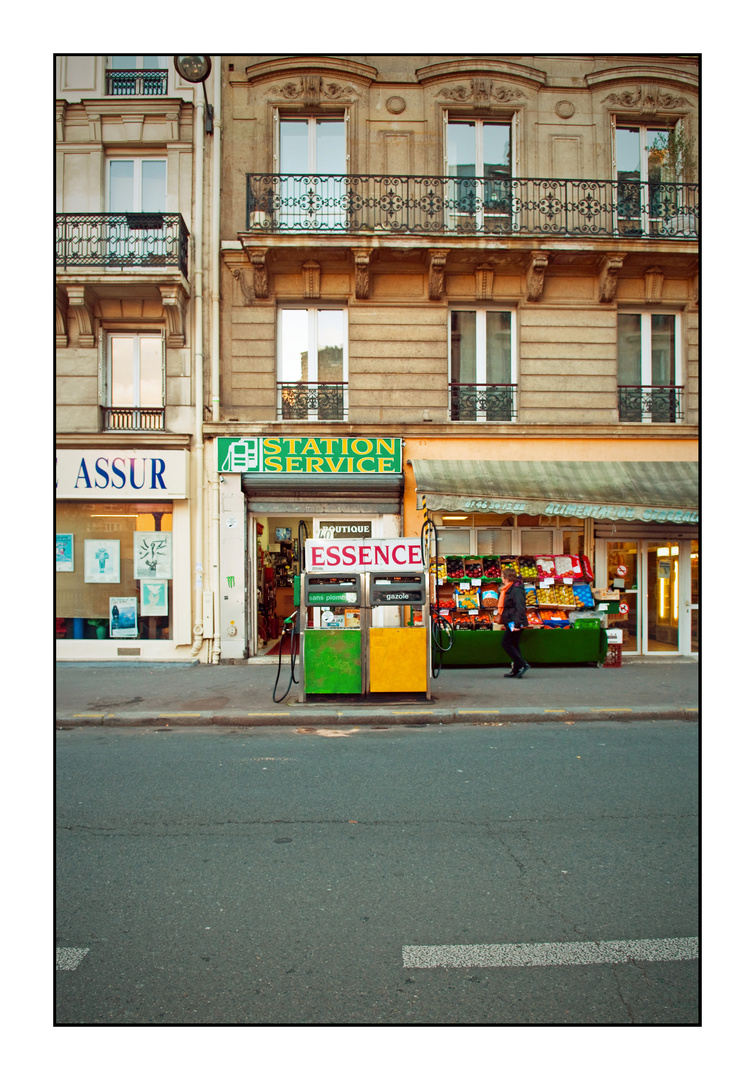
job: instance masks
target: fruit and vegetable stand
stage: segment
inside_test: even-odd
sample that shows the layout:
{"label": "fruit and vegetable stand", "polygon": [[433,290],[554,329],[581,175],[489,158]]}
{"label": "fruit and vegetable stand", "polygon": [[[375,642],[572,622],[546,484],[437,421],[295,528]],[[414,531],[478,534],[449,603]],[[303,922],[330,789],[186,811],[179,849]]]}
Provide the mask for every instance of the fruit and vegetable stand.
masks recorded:
{"label": "fruit and vegetable stand", "polygon": [[435,600],[438,612],[453,626],[453,644],[443,655],[443,666],[509,666],[512,660],[503,648],[500,628],[493,626],[492,616],[497,606],[503,571],[511,566],[524,582],[528,626],[521,631],[521,652],[530,664],[604,663],[608,649],[608,637],[600,616],[611,611],[618,596],[590,588],[593,577],[589,561],[583,556],[449,556],[438,558]]}

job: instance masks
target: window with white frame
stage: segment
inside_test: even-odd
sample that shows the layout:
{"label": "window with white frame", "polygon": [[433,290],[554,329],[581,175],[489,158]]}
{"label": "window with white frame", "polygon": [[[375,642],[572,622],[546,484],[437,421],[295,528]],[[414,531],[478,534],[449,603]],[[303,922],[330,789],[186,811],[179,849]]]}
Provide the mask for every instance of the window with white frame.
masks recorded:
{"label": "window with white frame", "polygon": [[108,96],[144,95],[151,96],[167,94],[168,81],[168,57],[155,55],[112,55],[108,57],[106,73],[106,92]]}
{"label": "window with white frame", "polygon": [[617,372],[619,417],[620,421],[674,423],[682,419],[681,355],[680,345],[679,316],[675,314],[646,312],[620,312],[617,317]]}
{"label": "window with white frame", "polygon": [[103,351],[101,382],[101,400],[104,407],[104,429],[160,430],[164,429],[165,383],[165,340],[163,331],[153,332],[115,332],[104,335],[101,347]]}
{"label": "window with white frame", "polygon": [[515,313],[511,311],[476,309],[471,310],[451,309],[449,315],[449,400],[450,419],[457,420],[499,422],[512,421],[516,415],[516,370],[514,342],[515,338]]}
{"label": "window with white frame", "polygon": [[281,227],[297,229],[323,229],[344,228],[346,224],[345,195],[345,175],[347,171],[347,119],[343,114],[334,116],[314,116],[278,117],[278,171],[281,175],[278,223]]}
{"label": "window with white frame", "polygon": [[448,190],[449,227],[460,231],[497,230],[509,231],[511,226],[514,122],[477,119],[458,119],[446,117],[445,175],[455,180]]}
{"label": "window with white frame", "polygon": [[106,201],[109,215],[119,215],[109,222],[107,240],[108,255],[115,262],[122,264],[145,265],[166,259],[168,241],[163,217],[167,204],[167,162],[165,158],[111,158],[107,164],[107,182]]}
{"label": "window with white frame", "polygon": [[337,420],[346,419],[348,411],[347,317],[345,309],[314,307],[284,308],[279,311],[278,345],[278,414],[281,419]]}
{"label": "window with white frame", "polygon": [[683,120],[674,124],[656,125],[616,123],[615,128],[615,162],[617,182],[618,228],[621,235],[641,235],[676,232],[676,216],[684,211],[686,195],[683,185],[684,166],[682,149],[685,145]]}

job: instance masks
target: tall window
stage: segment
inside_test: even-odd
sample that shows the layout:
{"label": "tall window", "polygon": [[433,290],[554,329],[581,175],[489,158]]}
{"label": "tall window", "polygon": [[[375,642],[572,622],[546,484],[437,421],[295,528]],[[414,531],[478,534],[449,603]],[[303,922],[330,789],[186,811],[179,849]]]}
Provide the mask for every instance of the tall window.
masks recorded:
{"label": "tall window", "polygon": [[167,56],[147,55],[113,55],[108,58],[108,65],[106,73],[106,95],[122,96],[127,95],[161,95],[167,93],[168,70]]}
{"label": "tall window", "polygon": [[481,120],[456,120],[448,119],[446,134],[446,175],[458,179],[448,190],[450,226],[461,231],[475,231],[483,228],[487,231],[509,230],[511,224],[512,122],[493,122]]}
{"label": "tall window", "polygon": [[162,334],[114,333],[107,337],[107,366],[104,391],[105,429],[163,429],[163,420],[165,391],[164,343]]}
{"label": "tall window", "polygon": [[288,308],[280,310],[278,362],[278,408],[281,419],[307,419],[336,420],[345,419],[347,414],[347,379],[346,312],[341,309],[315,308]]}
{"label": "tall window", "polygon": [[680,369],[678,316],[671,314],[639,313],[618,313],[618,367],[619,417],[621,421],[674,423],[681,418],[682,388],[679,384]]}
{"label": "tall window", "polygon": [[346,224],[345,199],[345,175],[347,170],[346,119],[342,117],[311,117],[281,118],[279,122],[279,171],[281,175],[279,224],[284,227],[305,230],[344,228]]}
{"label": "tall window", "polygon": [[676,173],[669,152],[669,142],[673,129],[666,126],[616,126],[615,138],[618,197],[619,232],[625,235],[639,235],[659,232],[670,215],[675,212],[680,193],[675,186],[681,179]]}
{"label": "tall window", "polygon": [[515,367],[512,345],[513,315],[512,311],[452,310],[450,314],[450,367],[449,371],[450,413],[452,420],[511,421],[515,416]]}
{"label": "tall window", "polygon": [[107,203],[109,213],[124,216],[109,223],[107,245],[110,258],[122,264],[132,263],[137,265],[164,260],[167,252],[167,240],[162,214],[166,211],[167,195],[167,161],[159,158],[127,159],[114,158],[108,162],[108,180]]}

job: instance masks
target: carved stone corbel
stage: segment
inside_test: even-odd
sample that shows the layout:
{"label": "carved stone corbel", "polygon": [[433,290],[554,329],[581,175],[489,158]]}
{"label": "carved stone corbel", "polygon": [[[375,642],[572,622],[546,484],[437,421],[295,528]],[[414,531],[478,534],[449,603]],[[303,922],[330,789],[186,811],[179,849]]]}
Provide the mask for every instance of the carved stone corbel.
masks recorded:
{"label": "carved stone corbel", "polygon": [[304,297],[309,298],[316,299],[320,297],[320,283],[321,269],[320,264],[314,261],[307,261],[302,264],[302,268]]}
{"label": "carved stone corbel", "polygon": [[371,249],[352,249],[355,261],[355,296],[359,299],[369,299],[369,267],[371,255]]}
{"label": "carved stone corbel", "polygon": [[612,254],[605,256],[601,264],[599,274],[599,301],[603,303],[613,302],[616,296],[618,283],[618,272],[623,264],[624,256]]}
{"label": "carved stone corbel", "polygon": [[645,303],[654,303],[660,301],[662,295],[664,279],[664,272],[660,266],[655,266],[647,269],[645,273]]}
{"label": "carved stone corbel", "polygon": [[185,291],[179,286],[160,285],[160,290],[167,327],[167,347],[183,347],[185,343],[185,326],[184,321],[186,297]]}
{"label": "carved stone corbel", "polygon": [[481,300],[491,300],[493,292],[494,269],[491,263],[482,263],[475,269],[476,289],[476,299]]}
{"label": "carved stone corbel", "polygon": [[76,318],[79,336],[79,346],[83,348],[93,348],[95,343],[94,324],[94,297],[90,289],[83,285],[67,285],[67,291],[68,303]]}
{"label": "carved stone corbel", "polygon": [[436,249],[429,251],[429,298],[432,300],[439,300],[444,292],[445,286],[444,280],[446,260],[450,249]]}
{"label": "carved stone corbel", "polygon": [[267,298],[269,285],[268,278],[268,267],[267,258],[269,248],[259,248],[247,249],[247,255],[252,265],[253,273],[253,288],[255,298],[262,299]]}
{"label": "carved stone corbel", "polygon": [[238,283],[246,305],[252,305],[254,296],[253,290],[247,285],[245,273],[241,268],[236,267],[231,270],[232,275]]}
{"label": "carved stone corbel", "polygon": [[540,300],[543,292],[545,272],[549,259],[549,255],[544,252],[533,252],[531,256],[526,276],[526,299],[531,302],[536,302]]}
{"label": "carved stone corbel", "polygon": [[67,317],[69,303],[68,296],[65,289],[61,286],[56,286],[56,348],[64,348],[68,346]]}

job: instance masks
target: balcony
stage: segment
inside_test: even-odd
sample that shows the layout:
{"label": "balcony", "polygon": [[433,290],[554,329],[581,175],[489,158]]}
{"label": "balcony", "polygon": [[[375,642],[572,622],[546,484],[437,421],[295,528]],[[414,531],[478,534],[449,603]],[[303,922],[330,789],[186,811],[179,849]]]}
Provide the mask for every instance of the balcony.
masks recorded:
{"label": "balcony", "polygon": [[282,383],[278,382],[277,386],[278,409],[277,413],[278,419],[291,420],[344,420],[346,416],[347,383],[308,382]]}
{"label": "balcony", "polygon": [[56,267],[65,270],[83,267],[95,267],[110,270],[126,270],[152,268],[178,268],[184,276],[188,276],[188,230],[181,214],[149,213],[122,213],[88,214],[56,214]]}
{"label": "balcony", "polygon": [[154,96],[167,94],[168,78],[168,69],[158,69],[154,70],[106,70],[106,96],[131,96],[135,95]]}
{"label": "balcony", "polygon": [[450,383],[449,388],[449,416],[452,421],[471,421],[508,422],[516,419],[516,384],[490,384]]}
{"label": "balcony", "polygon": [[101,406],[102,426],[102,431],[165,431],[165,408],[121,407]]}
{"label": "balcony", "polygon": [[697,185],[598,180],[409,176],[303,175],[247,174],[247,229],[252,233],[335,233],[367,235],[498,236],[697,240],[699,227],[699,190]]}
{"label": "balcony", "polygon": [[683,419],[683,386],[618,385],[618,396],[619,420],[625,422],[677,423]]}

